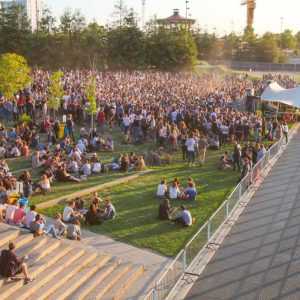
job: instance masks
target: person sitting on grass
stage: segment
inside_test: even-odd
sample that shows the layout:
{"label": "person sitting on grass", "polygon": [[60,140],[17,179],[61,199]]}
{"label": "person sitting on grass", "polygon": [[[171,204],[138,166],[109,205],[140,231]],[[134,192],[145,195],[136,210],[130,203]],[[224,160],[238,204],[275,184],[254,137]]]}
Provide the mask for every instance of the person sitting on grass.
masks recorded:
{"label": "person sitting on grass", "polygon": [[189,210],[183,205],[181,207],[181,211],[178,216],[174,219],[175,223],[183,225],[185,227],[187,227],[192,226],[193,222],[193,219],[191,214]]}
{"label": "person sitting on grass", "polygon": [[66,182],[69,181],[78,183],[82,181],[80,179],[73,176],[68,173],[65,166],[61,166],[59,167],[58,167],[56,175],[58,181],[62,182]]}
{"label": "person sitting on grass", "polygon": [[23,274],[25,278],[25,284],[26,284],[33,281],[33,277],[32,279],[29,274],[27,264],[23,261],[25,261],[26,257],[19,258],[15,253],[15,244],[11,241],[8,246],[8,249],[2,250],[0,258],[0,273],[1,275],[9,280],[16,277],[17,274],[23,273]]}
{"label": "person sitting on grass", "polygon": [[105,205],[103,210],[100,210],[100,220],[106,221],[107,220],[111,220],[115,218],[116,216],[116,210],[114,206],[111,202],[111,200],[107,198],[106,200],[105,198]]}
{"label": "person sitting on grass", "polygon": [[99,211],[96,206],[95,204],[91,204],[88,211],[87,212],[85,216],[85,221],[87,225],[97,225],[101,224],[100,215],[99,216]]}
{"label": "person sitting on grass", "polygon": [[50,180],[46,174],[43,174],[41,177],[40,181],[35,185],[35,192],[39,191],[44,195],[48,192],[52,191],[51,190],[51,185]]}
{"label": "person sitting on grass", "polygon": [[48,235],[52,235],[54,237],[52,238],[61,239],[61,236],[63,236],[66,230],[66,226],[62,221],[62,217],[60,213],[57,213],[55,216],[53,224],[52,224],[48,227],[46,232],[44,232]]}
{"label": "person sitting on grass", "polygon": [[177,181],[174,180],[170,186],[169,189],[169,197],[171,200],[175,200],[179,198],[180,196],[180,191]]}
{"label": "person sitting on grass", "polygon": [[160,220],[171,220],[172,218],[172,214],[173,214],[175,209],[174,209],[171,207],[169,199],[164,199],[164,200],[159,206],[159,212],[158,216]]}
{"label": "person sitting on grass", "polygon": [[75,240],[80,241],[81,239],[81,235],[80,222],[77,218],[77,220],[75,220],[73,224],[68,224],[67,229],[67,238],[71,240]]}
{"label": "person sitting on grass", "polygon": [[146,170],[146,166],[143,156],[139,156],[137,159],[137,161],[135,163],[135,170],[138,171],[142,171]]}
{"label": "person sitting on grass", "polygon": [[72,223],[81,217],[80,213],[75,211],[75,201],[70,201],[66,207],[64,208],[63,215],[63,222],[70,223]]}
{"label": "person sitting on grass", "polygon": [[162,199],[166,197],[168,192],[168,187],[165,179],[163,179],[157,187],[157,191],[156,194],[157,198]]}
{"label": "person sitting on grass", "polygon": [[221,170],[225,170],[233,168],[232,167],[232,162],[229,158],[228,153],[226,150],[222,156],[221,155],[219,169]]}
{"label": "person sitting on grass", "polygon": [[181,199],[184,200],[196,200],[197,192],[194,182],[190,181],[188,183],[188,187],[184,190],[181,196]]}

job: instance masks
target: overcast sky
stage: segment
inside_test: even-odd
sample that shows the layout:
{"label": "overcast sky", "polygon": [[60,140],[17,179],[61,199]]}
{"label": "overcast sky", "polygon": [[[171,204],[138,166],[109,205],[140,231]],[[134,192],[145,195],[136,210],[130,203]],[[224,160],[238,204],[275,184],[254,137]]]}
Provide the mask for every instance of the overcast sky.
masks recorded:
{"label": "overcast sky", "polygon": [[[241,32],[245,26],[246,22],[246,7],[240,5],[241,0],[190,0],[191,16],[196,19],[200,27],[203,29],[211,31],[215,30],[219,34],[232,31]],[[300,30],[300,0],[257,0],[257,6],[255,18],[255,26],[256,32],[261,33],[267,31],[280,32],[282,23],[284,28],[290,28],[296,32]],[[106,23],[111,20],[114,7],[115,0],[44,0],[47,6],[51,8],[55,15],[59,16],[66,7],[80,9],[89,21],[95,19],[101,23]],[[181,10],[181,14],[185,17],[185,0],[146,0],[146,13],[147,19],[156,15],[159,17],[167,17],[172,14],[173,9],[177,8]],[[124,0],[127,7],[132,8],[140,15],[142,10],[142,0]]]}

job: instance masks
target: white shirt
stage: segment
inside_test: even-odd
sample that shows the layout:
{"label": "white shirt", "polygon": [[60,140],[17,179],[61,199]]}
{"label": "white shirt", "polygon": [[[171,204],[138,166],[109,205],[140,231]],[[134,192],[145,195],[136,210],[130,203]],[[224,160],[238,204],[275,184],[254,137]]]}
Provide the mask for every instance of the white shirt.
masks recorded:
{"label": "white shirt", "polygon": [[182,213],[182,219],[184,220],[185,224],[185,225],[190,226],[192,225],[192,218],[191,214],[188,210],[184,210]]}
{"label": "white shirt", "polygon": [[187,139],[185,144],[187,148],[187,151],[195,151],[195,148],[196,142],[194,138],[190,138],[188,139]]}
{"label": "white shirt", "polygon": [[157,192],[156,195],[160,197],[163,196],[165,196],[165,194],[167,191],[167,186],[164,184],[159,184],[157,188]]}
{"label": "white shirt", "polygon": [[73,213],[73,208],[69,206],[67,206],[64,208],[63,217],[63,221],[67,222],[69,221],[71,216]]}
{"label": "white shirt", "polygon": [[169,195],[170,199],[177,199],[180,193],[180,191],[178,187],[176,186],[177,187],[170,186],[169,191]]}
{"label": "white shirt", "polygon": [[100,173],[101,171],[101,163],[99,162],[97,162],[93,164],[92,172],[95,173]]}

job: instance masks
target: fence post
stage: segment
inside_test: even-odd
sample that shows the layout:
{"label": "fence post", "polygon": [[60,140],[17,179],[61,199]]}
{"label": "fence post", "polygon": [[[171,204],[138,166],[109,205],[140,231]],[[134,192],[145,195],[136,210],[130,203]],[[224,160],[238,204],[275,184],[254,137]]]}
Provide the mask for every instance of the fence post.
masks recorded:
{"label": "fence post", "polygon": [[187,267],[186,252],[186,249],[184,249],[183,252],[183,271],[185,274]]}
{"label": "fence post", "polygon": [[226,218],[230,217],[229,216],[229,200],[226,201],[226,207],[225,205],[226,209]]}
{"label": "fence post", "polygon": [[243,180],[239,183],[238,188],[239,186],[239,202],[241,200],[242,194],[242,184]]}
{"label": "fence post", "polygon": [[208,223],[207,234],[207,239],[209,242],[211,235],[211,222],[209,219]]}
{"label": "fence post", "polygon": [[155,287],[153,289],[153,295],[152,296],[153,300],[158,300],[157,287],[155,283]]}

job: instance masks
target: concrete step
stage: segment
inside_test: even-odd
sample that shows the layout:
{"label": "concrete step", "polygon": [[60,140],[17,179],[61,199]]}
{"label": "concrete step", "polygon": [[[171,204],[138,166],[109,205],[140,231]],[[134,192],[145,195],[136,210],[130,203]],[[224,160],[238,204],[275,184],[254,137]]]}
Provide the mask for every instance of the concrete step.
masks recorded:
{"label": "concrete step", "polygon": [[82,300],[86,299],[86,296],[94,289],[119,265],[119,261],[117,259],[113,259],[110,261],[103,267],[98,271],[86,282],[80,287],[71,295],[66,299],[70,300]]}
{"label": "concrete step", "polygon": [[21,233],[17,230],[13,229],[9,229],[0,232],[0,247],[7,247],[9,242],[17,238],[17,236]]}
{"label": "concrete step", "polygon": [[[15,243],[17,249],[23,246],[28,243],[32,240],[33,240],[33,235],[27,234],[23,234],[21,233],[20,235],[16,237],[12,240],[8,241],[10,242],[11,241]],[[8,242],[0,247],[0,252],[5,249],[8,249]]]}
{"label": "concrete step", "polygon": [[33,252],[29,253],[29,258],[28,265],[30,265],[35,262],[45,257],[50,253],[51,253],[62,244],[61,243],[59,240],[49,239],[51,238],[46,238],[46,242],[43,246],[38,248],[38,249]]}
{"label": "concrete step", "polygon": [[128,272],[124,273],[114,285],[109,292],[104,295],[103,300],[125,300],[126,294],[128,291],[139,278],[143,275],[144,271],[144,267],[141,265],[134,265]]}
{"label": "concrete step", "polygon": [[8,299],[16,299],[20,300],[29,299],[44,299],[56,289],[56,287],[65,283],[66,283],[69,277],[64,278],[63,276],[67,270],[70,272],[76,272],[76,270],[72,271],[68,267],[78,260],[81,260],[84,256],[85,251],[83,249],[71,248],[67,248],[70,250],[65,253],[63,258],[57,261],[46,269],[41,276],[37,276],[33,283],[25,286],[20,289],[12,294]]}
{"label": "concrete step", "polygon": [[[54,293],[47,299],[50,300],[64,300],[80,287],[83,284],[90,279],[90,277],[94,275],[98,270],[110,260],[111,256],[96,256],[89,254],[82,261],[83,264],[78,264],[77,268],[73,266],[72,272],[74,269],[73,275],[76,274],[70,278],[66,278],[66,274],[59,274],[59,277],[63,276],[64,281],[69,279],[72,283],[64,286],[62,286],[58,289],[56,289]],[[39,293],[43,295],[40,299],[46,299],[46,295],[43,287],[36,295],[37,297]],[[33,299],[36,299],[35,295],[33,295]],[[68,270],[67,274],[72,271]],[[52,291],[54,289],[51,287]]]}
{"label": "concrete step", "polygon": [[67,265],[65,264],[63,269],[59,272],[56,270],[54,270],[54,275],[51,280],[47,281],[45,285],[44,285],[33,294],[30,297],[30,299],[38,299],[40,300],[48,298],[51,294],[55,293],[57,290],[61,290],[68,289],[69,287],[68,283],[72,282],[71,286],[72,285],[77,283],[73,281],[72,277],[77,275],[80,271],[89,265],[96,257],[96,253],[87,252],[83,249],[77,249],[77,251],[82,251],[82,255],[75,260],[72,260],[72,263]]}
{"label": "concrete step", "polygon": [[129,271],[132,265],[128,263],[126,263],[120,265],[96,287],[85,297],[85,300],[98,300],[103,299],[104,296],[114,285],[125,273]]}
{"label": "concrete step", "polygon": [[[38,237],[36,238],[35,238],[28,243],[19,248],[17,246],[16,253],[17,255],[22,257],[23,256],[28,256],[31,254],[35,253],[36,251],[40,251],[39,249],[42,247],[44,247],[48,240],[44,237]],[[30,234],[29,236],[31,236]]]}
{"label": "concrete step", "polygon": [[[43,277],[46,272],[44,272],[46,269],[50,267],[57,262],[63,257],[67,260],[71,259],[65,255],[71,250],[71,247],[67,245],[63,245],[60,247],[55,249],[45,257],[33,265],[29,267],[29,272],[32,277],[37,278],[41,273],[41,277]],[[4,299],[8,298],[11,294],[15,293],[19,288],[23,287],[23,281],[17,281],[19,282],[9,283],[10,284],[5,283],[1,288],[0,290],[1,300]],[[28,287],[32,287],[34,286],[34,282],[30,284],[29,283]],[[61,263],[62,265],[66,262],[63,259]],[[10,298],[13,299],[18,299],[16,298]]]}

